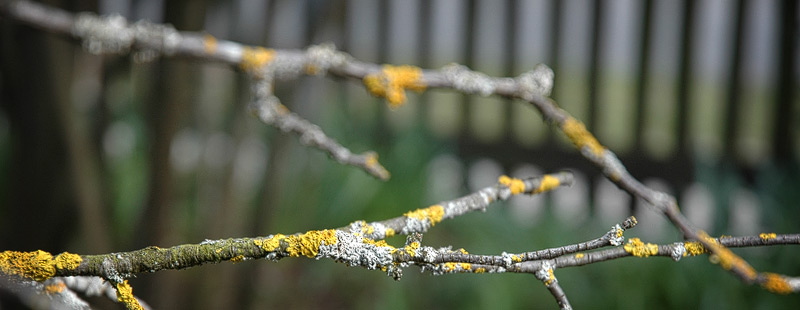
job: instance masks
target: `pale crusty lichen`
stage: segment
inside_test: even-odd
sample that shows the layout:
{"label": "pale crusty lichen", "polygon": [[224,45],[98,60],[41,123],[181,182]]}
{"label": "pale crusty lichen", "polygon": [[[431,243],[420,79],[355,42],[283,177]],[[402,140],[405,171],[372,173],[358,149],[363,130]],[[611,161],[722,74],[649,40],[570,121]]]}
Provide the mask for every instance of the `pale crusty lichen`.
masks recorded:
{"label": "pale crusty lichen", "polygon": [[425,90],[426,86],[422,81],[422,71],[419,67],[411,66],[398,66],[384,65],[380,72],[366,75],[362,80],[370,94],[375,96],[386,98],[391,108],[395,108],[405,103],[406,100],[405,89],[421,92]]}

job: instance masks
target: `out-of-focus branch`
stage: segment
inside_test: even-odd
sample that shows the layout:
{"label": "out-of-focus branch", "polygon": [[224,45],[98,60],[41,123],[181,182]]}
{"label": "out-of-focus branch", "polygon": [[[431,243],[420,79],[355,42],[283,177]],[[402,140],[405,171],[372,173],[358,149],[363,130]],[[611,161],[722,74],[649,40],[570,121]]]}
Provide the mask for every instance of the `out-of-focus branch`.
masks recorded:
{"label": "out-of-focus branch", "polygon": [[[28,1],[11,1],[0,6],[0,13],[16,20],[56,33],[69,35],[82,41],[85,48],[92,54],[124,54],[133,53],[136,61],[150,61],[160,56],[200,58],[209,61],[224,63],[238,67],[255,79],[290,79],[305,74],[324,75],[329,67],[341,65],[348,60],[348,55],[336,51],[330,46],[319,46],[310,48],[306,51],[294,50],[276,50],[248,46],[235,42],[219,40],[207,34],[177,31],[171,25],[162,25],[141,21],[131,24],[123,17],[116,15],[101,17],[88,13],[73,15],[64,11]],[[327,135],[317,126],[292,113],[271,96],[276,104],[269,104],[262,97],[253,102],[259,110],[265,108],[271,114],[266,118],[260,114],[260,120],[279,129],[299,136],[303,144],[322,150],[339,163],[355,166],[382,180],[387,180],[391,174],[377,161],[377,155],[373,152],[354,154]]]}

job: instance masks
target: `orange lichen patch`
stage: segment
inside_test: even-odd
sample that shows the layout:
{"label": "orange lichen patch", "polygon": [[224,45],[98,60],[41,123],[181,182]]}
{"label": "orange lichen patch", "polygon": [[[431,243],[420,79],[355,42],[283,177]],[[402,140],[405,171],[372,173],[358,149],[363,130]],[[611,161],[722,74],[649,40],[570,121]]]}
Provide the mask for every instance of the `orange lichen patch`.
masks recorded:
{"label": "orange lichen patch", "polygon": [[639,238],[630,238],[624,246],[624,250],[629,253],[635,256],[640,257],[646,257],[658,254],[658,246],[655,244],[642,242]]}
{"label": "orange lichen patch", "polygon": [[551,190],[559,186],[560,185],[560,181],[556,178],[550,175],[543,175],[542,179],[538,188],[533,191],[533,194],[541,193],[547,191]]}
{"label": "orange lichen patch", "polygon": [[262,47],[244,47],[242,53],[242,57],[239,65],[244,71],[251,72],[263,67],[271,61],[272,61],[275,55],[275,51],[271,49],[267,49]]}
{"label": "orange lichen patch", "polygon": [[378,73],[368,74],[363,78],[363,82],[368,90],[373,96],[386,98],[391,108],[395,108],[405,103],[406,100],[405,89],[421,92],[425,90],[426,86],[421,80],[423,74],[420,68],[413,66],[398,66],[384,65],[382,71]]}
{"label": "orange lichen patch", "polygon": [[55,257],[55,267],[60,270],[72,270],[78,267],[82,261],[80,255],[65,252],[60,254]]}
{"label": "orange lichen patch", "polygon": [[0,254],[0,269],[3,273],[19,275],[25,277],[38,281],[43,281],[55,275],[56,269],[52,255],[48,252],[37,250],[38,251],[28,252],[6,251]]}
{"label": "orange lichen patch", "polygon": [[127,309],[132,310],[143,310],[142,306],[139,303],[137,299],[133,295],[131,286],[128,283],[126,279],[125,281],[118,283],[115,285],[117,293],[117,300],[125,305]]}
{"label": "orange lichen patch", "polygon": [[423,220],[428,219],[432,225],[434,225],[442,220],[444,215],[444,208],[440,205],[434,205],[427,208],[422,209],[418,209],[404,214],[404,216],[422,221]]}
{"label": "orange lichen patch", "polygon": [[54,258],[51,253],[39,250],[31,252],[3,251],[0,255],[0,272],[8,274],[14,274],[29,278],[38,281],[42,281],[54,276],[57,270],[71,270],[77,268],[80,264],[82,259],[79,255],[66,252],[58,255]]}
{"label": "orange lichen patch", "polygon": [[316,75],[318,72],[319,74],[319,68],[316,66],[312,64],[307,64],[304,66],[304,70],[306,74],[311,75]]}
{"label": "orange lichen patch", "polygon": [[286,236],[281,234],[277,234],[268,239],[254,239],[254,244],[260,247],[266,251],[271,252],[278,250],[280,246],[280,241],[286,238]]}
{"label": "orange lichen patch", "polygon": [[209,54],[214,54],[216,51],[218,46],[218,42],[216,38],[212,35],[206,34],[203,38],[203,43],[205,52]]}
{"label": "orange lichen patch", "polygon": [[762,233],[758,235],[762,240],[766,241],[771,239],[775,239],[777,237],[776,233]]}
{"label": "orange lichen patch", "polygon": [[480,267],[476,269],[473,271],[476,273],[485,273],[486,271],[487,270],[483,267]]}
{"label": "orange lichen patch", "polygon": [[508,177],[509,176],[501,175],[498,180],[499,183],[504,185],[510,189],[513,195],[519,194],[524,192],[525,188],[525,184],[521,179]]}
{"label": "orange lichen patch", "polygon": [[773,293],[783,294],[787,294],[792,293],[792,288],[784,276],[778,274],[772,273],[762,273],[765,279],[765,281],[760,285],[767,290]]}
{"label": "orange lichen patch", "polygon": [[694,256],[706,253],[708,252],[706,248],[699,242],[695,241],[687,241],[689,242],[684,242],[684,246],[686,250],[687,251],[683,253],[683,256],[687,256],[689,255]]}
{"label": "orange lichen patch", "polygon": [[583,253],[576,253],[575,256],[576,259],[580,259],[584,257],[586,255]]}
{"label": "orange lichen patch", "polygon": [[699,231],[697,236],[709,242],[709,251],[714,254],[709,259],[713,262],[718,261],[721,266],[727,270],[735,269],[740,271],[745,276],[747,280],[752,281],[756,279],[757,273],[754,268],[740,257],[732,252],[731,250],[719,244],[704,231]]}
{"label": "orange lichen patch", "polygon": [[63,292],[66,288],[66,284],[62,282],[46,285],[44,287],[45,292],[49,294],[55,294]]}
{"label": "orange lichen patch", "polygon": [[290,111],[286,106],[282,104],[278,104],[276,107],[276,111],[280,116],[286,115],[290,113]]}
{"label": "orange lichen patch", "polygon": [[561,125],[561,128],[568,138],[577,148],[581,149],[585,146],[589,148],[594,155],[598,156],[602,156],[605,149],[597,140],[586,128],[584,124],[576,119],[568,116]]}
{"label": "orange lichen patch", "polygon": [[337,243],[337,239],[335,234],[335,230],[331,229],[318,231],[316,230],[310,231],[300,235],[294,235],[286,237],[285,240],[288,244],[286,251],[290,256],[297,257],[301,255],[312,258],[316,257],[319,251],[319,247],[323,244],[330,245]]}
{"label": "orange lichen patch", "polygon": [[243,261],[245,257],[243,255],[239,255],[230,259],[231,262],[233,263],[237,263]]}

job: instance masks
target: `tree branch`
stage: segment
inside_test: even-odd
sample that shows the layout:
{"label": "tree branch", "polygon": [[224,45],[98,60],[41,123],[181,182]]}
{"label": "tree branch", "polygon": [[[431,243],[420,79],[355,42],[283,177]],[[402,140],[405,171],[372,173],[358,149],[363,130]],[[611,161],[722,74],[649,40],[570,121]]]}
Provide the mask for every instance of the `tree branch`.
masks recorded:
{"label": "tree branch", "polygon": [[[259,258],[276,259],[301,256],[332,259],[353,266],[383,270],[396,279],[402,275],[402,267],[413,263],[436,274],[459,272],[513,272],[532,273],[546,285],[562,308],[570,308],[569,303],[553,274],[553,269],[578,266],[629,256],[669,256],[676,260],[688,255],[711,254],[711,259],[746,283],[757,283],[769,291],[779,293],[799,292],[798,278],[758,272],[727,247],[797,244],[799,235],[763,234],[759,236],[712,238],[705,232],[694,227],[680,211],[674,197],[647,187],[631,175],[614,153],[602,145],[581,123],[548,98],[553,85],[553,71],[542,65],[513,78],[488,76],[459,65],[449,65],[437,70],[425,70],[411,66],[378,65],[359,61],[329,45],[313,46],[305,50],[277,50],[246,46],[235,42],[220,40],[205,34],[178,31],[168,25],[160,25],[141,21],[130,24],[121,16],[98,17],[90,13],[73,14],[27,1],[14,1],[0,5],[1,15],[47,30],[80,39],[87,50],[95,54],[134,54],[134,60],[147,61],[160,56],[196,58],[235,66],[251,76],[254,97],[250,109],[261,121],[278,129],[299,136],[301,143],[322,150],[338,162],[358,167],[383,181],[389,177],[388,171],[377,162],[377,154],[369,152],[357,156],[330,138],[318,127],[290,112],[272,92],[274,79],[293,79],[303,75],[329,75],[362,81],[370,94],[385,98],[391,107],[397,107],[405,103],[405,90],[422,91],[428,88],[448,88],[462,93],[486,96],[494,95],[522,100],[536,107],[547,121],[561,130],[587,160],[599,168],[606,177],[631,195],[642,199],[670,220],[690,242],[679,242],[669,245],[655,245],[632,239],[622,247],[582,253],[591,250],[622,243],[622,231],[636,224],[633,218],[613,228],[601,238],[578,244],[518,254],[474,255],[448,248],[435,249],[421,246],[421,234],[440,221],[485,208],[491,203],[520,193],[537,194],[573,181],[570,173],[562,173],[524,180],[501,177],[498,184],[461,198],[409,212],[403,216],[378,222],[357,221],[343,228],[312,231],[287,236],[279,234],[264,237],[212,240],[166,248],[151,247],[131,252],[79,256],[65,252],[54,257],[45,251],[27,252],[5,251],[0,256],[0,269],[7,274],[19,274],[39,282],[56,276],[79,275],[100,276],[113,283],[121,299],[126,299],[130,308],[138,307],[125,280],[135,274],[166,269],[178,269],[229,260],[233,262]],[[381,240],[396,233],[408,234],[405,247],[395,248]]]}

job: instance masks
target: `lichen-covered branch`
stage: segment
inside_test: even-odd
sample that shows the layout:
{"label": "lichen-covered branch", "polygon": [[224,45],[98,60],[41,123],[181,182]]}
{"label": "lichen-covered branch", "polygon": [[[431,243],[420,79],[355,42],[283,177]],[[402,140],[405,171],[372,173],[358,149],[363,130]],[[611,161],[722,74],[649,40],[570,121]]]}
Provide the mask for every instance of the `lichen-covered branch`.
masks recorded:
{"label": "lichen-covered branch", "polygon": [[[674,197],[647,187],[631,175],[615,154],[600,143],[583,124],[548,98],[553,85],[554,72],[542,64],[516,77],[492,77],[454,63],[434,71],[411,66],[381,65],[361,62],[329,45],[312,46],[305,50],[276,50],[217,39],[207,34],[178,31],[170,26],[140,21],[131,24],[121,16],[99,17],[90,13],[73,14],[28,1],[11,1],[0,4],[0,13],[5,17],[78,39],[91,54],[133,54],[136,61],[148,61],[158,57],[188,57],[227,64],[247,73],[251,79],[253,95],[250,111],[266,124],[299,137],[302,144],[322,150],[339,163],[355,166],[382,180],[389,179],[389,172],[379,164],[375,152],[355,154],[326,135],[320,128],[288,110],[272,92],[275,79],[293,79],[303,75],[328,75],[360,81],[370,94],[386,99],[391,108],[399,108],[406,100],[406,90],[420,92],[433,88],[443,88],[481,96],[499,96],[523,100],[537,108],[547,121],[563,132],[585,158],[599,168],[605,176],[626,192],[649,203],[655,211],[666,216],[688,241],[664,245],[649,244],[634,237],[623,245],[623,231],[636,225],[632,217],[599,238],[565,246],[516,254],[474,255],[462,249],[421,246],[422,234],[441,221],[485,208],[493,202],[519,194],[538,194],[572,182],[572,174],[560,173],[524,180],[502,176],[497,184],[460,198],[412,211],[392,219],[375,222],[356,221],[342,228],[310,231],[291,235],[277,234],[263,237],[214,240],[165,248],[151,247],[134,251],[101,255],[51,254],[45,251],[0,253],[0,272],[40,282],[60,276],[99,276],[112,283],[118,299],[132,309],[141,308],[126,280],[136,274],[167,269],[179,269],[226,261],[236,262],[264,258],[275,260],[286,257],[324,258],[369,269],[380,269],[397,280],[402,274],[402,268],[414,264],[434,274],[515,272],[533,274],[542,281],[564,310],[571,307],[554,274],[554,269],[584,265],[625,257],[667,256],[676,259],[703,254],[747,283],[756,283],[773,293],[800,292],[799,278],[757,271],[728,248],[800,243],[800,235],[762,234],[758,236],[712,238],[705,232],[695,228],[680,211]],[[398,249],[382,240],[398,233],[408,235],[406,244]],[[597,250],[608,245],[615,248]]]}
{"label": "lichen-covered branch", "polygon": [[254,101],[251,107],[262,121],[283,131],[299,136],[302,144],[322,150],[339,163],[361,168],[371,175],[382,180],[389,180],[390,174],[378,161],[378,156],[373,152],[355,154],[328,136],[317,126],[290,112],[273,95],[262,96],[264,83],[259,80],[286,79],[295,78],[303,74],[324,75],[329,67],[340,66],[348,60],[349,56],[336,50],[330,45],[313,46],[306,50],[277,50],[248,46],[235,42],[219,40],[209,35],[175,30],[172,26],[139,21],[131,24],[124,17],[117,15],[102,17],[89,13],[73,15],[64,11],[27,1],[13,1],[0,5],[0,13],[17,20],[53,32],[69,35],[82,41],[84,47],[92,54],[133,54],[136,61],[150,61],[160,56],[201,58],[208,61],[225,63],[238,68],[251,76],[253,80]]}

